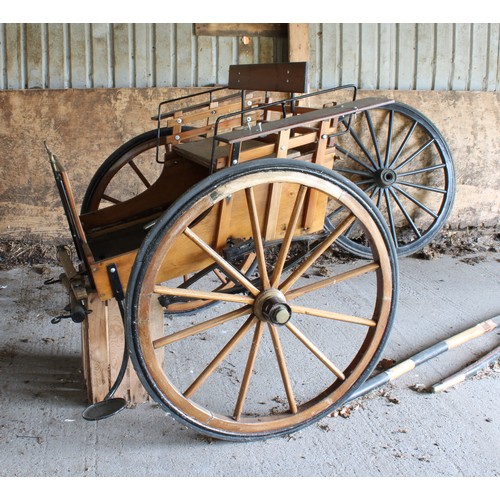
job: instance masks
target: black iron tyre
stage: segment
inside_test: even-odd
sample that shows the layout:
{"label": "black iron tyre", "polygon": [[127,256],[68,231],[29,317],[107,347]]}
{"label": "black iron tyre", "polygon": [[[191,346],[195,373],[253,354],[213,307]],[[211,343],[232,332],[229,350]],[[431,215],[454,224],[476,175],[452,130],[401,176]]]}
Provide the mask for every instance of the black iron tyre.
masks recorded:
{"label": "black iron tyre", "polygon": [[[455,192],[455,176],[452,155],[439,130],[421,113],[402,103],[393,104],[363,112],[353,121],[351,129],[343,136],[338,138],[337,148],[338,156],[334,169],[352,181],[372,199],[382,214],[388,225],[399,256],[407,256],[420,250],[431,242],[446,221],[452,208]],[[364,242],[353,226],[350,231],[339,239],[339,245],[357,256],[368,258],[369,252]],[[338,213],[331,213],[326,220],[326,226],[334,225]]]}
{"label": "black iron tyre", "polygon": [[[305,162],[275,159],[254,161],[220,171],[199,183],[177,200],[154,226],[139,250],[128,284],[126,300],[126,336],[134,368],[151,397],[165,410],[186,425],[205,435],[221,439],[241,441],[269,438],[294,432],[325,416],[348,399],[372,372],[387,340],[395,316],[397,295],[397,256],[386,224],[369,198],[343,177],[321,167]],[[227,302],[217,294],[218,307],[200,311],[185,324],[185,317],[164,318],[158,299],[166,295],[176,295],[180,290],[171,287],[166,276],[180,254],[188,251],[199,257],[191,260],[214,259],[246,290],[242,295],[227,295]],[[240,217],[247,216],[258,259],[259,278],[251,281],[230,266],[212,242],[206,219],[198,224],[199,215],[231,199]],[[348,212],[342,224],[319,240],[313,252],[293,270],[286,270],[286,259],[298,229],[306,195],[315,191],[328,196],[334,203],[343,203]],[[372,262],[357,261],[336,269],[333,276],[325,278],[310,271],[354,220],[361,222],[371,243]],[[278,183],[291,208],[285,215],[287,222],[277,261],[269,270],[262,235],[268,216],[265,199]],[[371,299],[359,302],[354,288],[366,280]],[[324,305],[313,295],[323,288],[328,306],[338,311],[318,309]],[[215,297],[208,284],[206,290],[191,290],[193,296]]]}

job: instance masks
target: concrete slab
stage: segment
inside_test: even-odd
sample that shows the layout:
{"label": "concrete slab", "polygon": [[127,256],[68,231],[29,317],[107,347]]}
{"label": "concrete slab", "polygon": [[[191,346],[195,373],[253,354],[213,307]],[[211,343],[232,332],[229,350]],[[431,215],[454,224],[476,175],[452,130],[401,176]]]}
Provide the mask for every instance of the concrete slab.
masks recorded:
{"label": "concrete slab", "polygon": [[[86,405],[81,368],[80,326],[66,321],[54,326],[49,322],[66,303],[65,293],[60,286],[42,286],[47,277],[58,274],[58,269],[36,267],[0,270],[0,475],[4,477],[18,476],[81,477],[109,476],[230,477],[270,476],[319,477],[491,477],[500,475],[500,406],[498,400],[500,374],[493,369],[441,394],[418,392],[410,388],[416,384],[431,385],[473,361],[498,345],[500,336],[492,332],[432,360],[353,404],[336,416],[328,417],[291,436],[244,444],[209,440],[182,426],[152,403],[146,403],[100,422],[87,422],[80,415]],[[400,260],[400,295],[398,315],[384,357],[400,361],[435,343],[500,313],[500,270],[498,254],[487,253],[474,265],[446,255],[430,261],[409,258]]]}

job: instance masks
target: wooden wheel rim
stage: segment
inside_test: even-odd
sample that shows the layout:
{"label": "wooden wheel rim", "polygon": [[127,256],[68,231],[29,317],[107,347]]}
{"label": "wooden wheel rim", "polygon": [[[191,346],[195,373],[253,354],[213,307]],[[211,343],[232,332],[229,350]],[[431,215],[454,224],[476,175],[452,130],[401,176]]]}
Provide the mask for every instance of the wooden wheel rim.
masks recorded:
{"label": "wooden wheel rim", "polygon": [[[296,168],[262,170],[258,169],[239,175],[197,197],[188,209],[178,214],[162,234],[158,226],[156,235],[151,237],[151,241],[156,238],[147,269],[142,269],[140,290],[134,289],[135,303],[131,308],[133,312],[132,324],[136,326],[136,334],[132,333],[132,341],[137,351],[132,357],[141,378],[152,395],[186,423],[191,424],[203,432],[228,438],[242,435],[255,437],[288,432],[322,416],[335,404],[343,401],[366,378],[373,367],[373,360],[379,356],[393,319],[396,282],[394,282],[395,270],[394,256],[383,237],[372,213],[350,192],[331,181],[333,175],[323,169],[308,164],[309,172]],[[374,315],[377,319],[375,326],[369,327],[363,345],[351,362],[354,367],[342,383],[335,382],[321,393],[299,407],[297,413],[290,413],[257,417],[244,417],[236,421],[230,416],[218,415],[187,398],[172,383],[157,360],[153,344],[154,336],[149,319],[158,314],[157,295],[153,292],[157,280],[156,273],[172,245],[196,216],[237,191],[252,188],[261,184],[283,183],[301,185],[318,190],[343,203],[366,228],[373,242],[374,255],[379,264],[377,272],[377,302],[374,307]]]}
{"label": "wooden wheel rim", "polygon": [[[89,211],[93,211],[98,209],[111,182],[121,169],[127,166],[131,160],[152,149],[156,148],[158,141],[155,137],[139,144],[115,161],[115,163],[104,173],[96,187],[94,189],[92,196],[88,202],[89,206]],[[160,145],[163,146],[166,142],[166,136],[160,138]],[[156,178],[160,176],[163,166],[158,165],[158,170]]]}

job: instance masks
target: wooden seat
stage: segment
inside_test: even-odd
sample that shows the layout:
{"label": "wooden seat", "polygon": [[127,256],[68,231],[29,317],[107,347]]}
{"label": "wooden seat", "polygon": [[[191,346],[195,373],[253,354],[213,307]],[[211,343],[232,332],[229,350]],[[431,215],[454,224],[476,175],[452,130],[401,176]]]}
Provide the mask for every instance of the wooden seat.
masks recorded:
{"label": "wooden seat", "polygon": [[[212,152],[214,153],[214,164],[216,169],[227,167],[229,162],[230,148],[229,144],[216,145],[213,152],[213,147],[214,143],[213,138],[207,138],[202,140],[177,144],[173,145],[173,150],[183,157],[197,164],[210,168],[212,163]],[[275,145],[256,140],[245,141],[242,145],[242,154],[246,154],[249,157],[262,158],[275,156],[274,151]],[[300,153],[299,151],[289,150],[288,158],[298,157]]]}
{"label": "wooden seat", "polygon": [[230,144],[241,143],[245,144],[246,141],[257,139],[265,136],[269,134],[298,127],[303,127],[321,121],[352,115],[374,107],[378,107],[393,102],[393,99],[369,97],[361,99],[333,107],[323,108],[312,111],[265,123],[260,127],[253,127],[250,129],[241,129],[217,135],[214,139]]}

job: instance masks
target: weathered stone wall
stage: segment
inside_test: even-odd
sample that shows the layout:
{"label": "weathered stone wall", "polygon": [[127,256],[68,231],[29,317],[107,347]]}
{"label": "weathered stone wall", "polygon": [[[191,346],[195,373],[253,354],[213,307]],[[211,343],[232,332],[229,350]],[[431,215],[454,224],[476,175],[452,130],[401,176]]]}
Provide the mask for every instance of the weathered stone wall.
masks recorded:
{"label": "weathered stone wall", "polygon": [[[188,89],[165,88],[159,89],[26,90],[26,91],[0,91],[0,170],[2,177],[0,188],[0,237],[18,239],[29,233],[46,241],[69,234],[44,147],[44,140],[68,169],[77,202],[81,201],[91,176],[108,155],[130,138],[156,126],[149,117],[156,113],[158,102],[185,93]],[[456,202],[448,222],[452,227],[496,225],[500,219],[500,143],[498,136],[500,121],[499,93],[489,92],[381,91],[359,92],[360,97],[371,95],[387,95],[418,109],[438,127],[448,143],[454,158],[457,176]]]}

